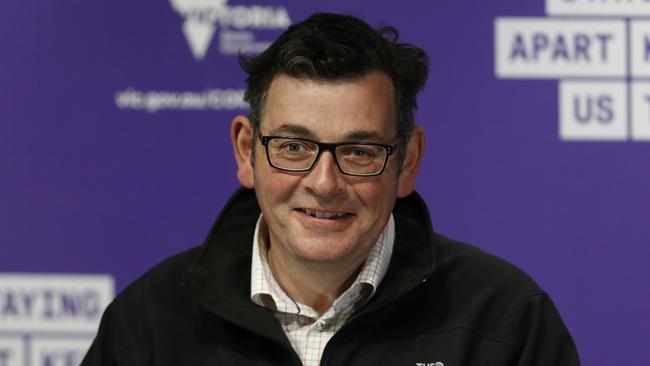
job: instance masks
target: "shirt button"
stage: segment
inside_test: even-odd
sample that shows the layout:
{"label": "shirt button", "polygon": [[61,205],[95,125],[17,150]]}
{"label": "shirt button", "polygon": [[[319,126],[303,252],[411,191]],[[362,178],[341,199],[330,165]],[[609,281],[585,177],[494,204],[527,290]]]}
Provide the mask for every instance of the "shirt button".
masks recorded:
{"label": "shirt button", "polygon": [[316,326],[319,331],[323,331],[325,328],[327,324],[326,323],[324,320],[319,320],[316,324]]}

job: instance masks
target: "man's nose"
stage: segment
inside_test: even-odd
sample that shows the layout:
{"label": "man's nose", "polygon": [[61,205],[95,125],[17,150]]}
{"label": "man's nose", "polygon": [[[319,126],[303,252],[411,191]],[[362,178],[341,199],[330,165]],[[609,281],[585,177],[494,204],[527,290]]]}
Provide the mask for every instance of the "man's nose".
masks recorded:
{"label": "man's nose", "polygon": [[344,179],[338,167],[333,154],[329,151],[323,151],[313,167],[312,168],[303,179],[303,183],[307,189],[311,191],[316,195],[324,199],[327,199],[343,192],[345,183]]}

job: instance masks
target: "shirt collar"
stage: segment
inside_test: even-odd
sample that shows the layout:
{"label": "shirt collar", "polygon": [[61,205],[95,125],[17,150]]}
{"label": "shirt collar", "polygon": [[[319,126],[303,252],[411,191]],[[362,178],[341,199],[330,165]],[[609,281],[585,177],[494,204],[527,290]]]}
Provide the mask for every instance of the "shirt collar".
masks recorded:
{"label": "shirt collar", "polygon": [[[371,249],[357,277],[349,288],[334,301],[333,308],[337,313],[354,306],[358,306],[370,299],[379,286],[387,270],[392,254],[395,235],[395,227],[392,213],[382,232]],[[266,241],[268,228],[261,213],[255,228],[253,240],[251,275],[251,293],[250,297],[253,302],[259,305],[276,311],[295,314],[300,313],[300,305],[288,296],[275,279],[268,263]]]}

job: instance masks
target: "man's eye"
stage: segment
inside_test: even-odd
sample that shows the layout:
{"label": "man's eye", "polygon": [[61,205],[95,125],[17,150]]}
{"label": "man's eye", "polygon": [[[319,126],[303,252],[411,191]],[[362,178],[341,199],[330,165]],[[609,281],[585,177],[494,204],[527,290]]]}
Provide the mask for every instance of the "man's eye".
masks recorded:
{"label": "man's eye", "polygon": [[287,144],[286,149],[291,152],[299,152],[303,150],[304,148],[303,146],[297,143],[290,143],[292,144]]}
{"label": "man's eye", "polygon": [[311,150],[310,147],[305,144],[305,143],[293,141],[286,141],[278,146],[279,150],[280,151],[284,153],[295,154],[301,154],[309,152]]}
{"label": "man's eye", "polygon": [[352,153],[355,157],[362,158],[369,156],[371,154],[367,151],[363,150],[354,150]]}
{"label": "man's eye", "polygon": [[350,150],[346,153],[351,157],[357,159],[372,159],[376,157],[376,153],[373,151],[369,149],[365,148],[354,148]]}

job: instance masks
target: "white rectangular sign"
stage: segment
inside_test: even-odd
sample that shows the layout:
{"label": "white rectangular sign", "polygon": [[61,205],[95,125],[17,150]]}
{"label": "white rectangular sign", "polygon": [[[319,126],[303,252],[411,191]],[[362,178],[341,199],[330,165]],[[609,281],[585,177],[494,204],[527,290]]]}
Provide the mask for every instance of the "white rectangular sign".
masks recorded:
{"label": "white rectangular sign", "polygon": [[97,329],[103,311],[113,298],[114,286],[112,277],[107,275],[29,274],[0,274],[0,331],[15,331],[25,333],[41,331],[86,332],[95,333]]}
{"label": "white rectangular sign", "polygon": [[0,366],[24,366],[25,364],[23,358],[24,353],[22,345],[22,341],[20,337],[7,337],[0,335]]}
{"label": "white rectangular sign", "polygon": [[619,141],[628,139],[628,122],[627,113],[628,107],[627,100],[627,85],[625,81],[609,81],[605,82],[583,81],[569,81],[561,80],[559,88],[560,136],[561,140],[584,140]]}
{"label": "white rectangular sign", "polygon": [[587,15],[610,16],[627,16],[631,17],[638,16],[650,15],[650,1],[646,0],[546,0],[546,11],[548,15],[574,15],[583,16]]}
{"label": "white rectangular sign", "polygon": [[495,18],[495,65],[496,75],[501,78],[546,78],[553,79],[567,77],[625,77],[627,64],[625,20],[563,19],[533,18]]}
{"label": "white rectangular sign", "polygon": [[630,25],[631,35],[630,45],[631,51],[631,73],[633,77],[650,77],[650,20],[633,20]]}
{"label": "white rectangular sign", "polygon": [[643,82],[641,81],[636,81],[632,83],[632,102],[633,110],[632,117],[631,136],[633,140],[640,141],[650,141],[650,81]]}
{"label": "white rectangular sign", "polygon": [[92,338],[82,339],[42,339],[36,338],[32,340],[31,349],[31,361],[33,366],[60,366],[79,365],[81,362],[92,342]]}

